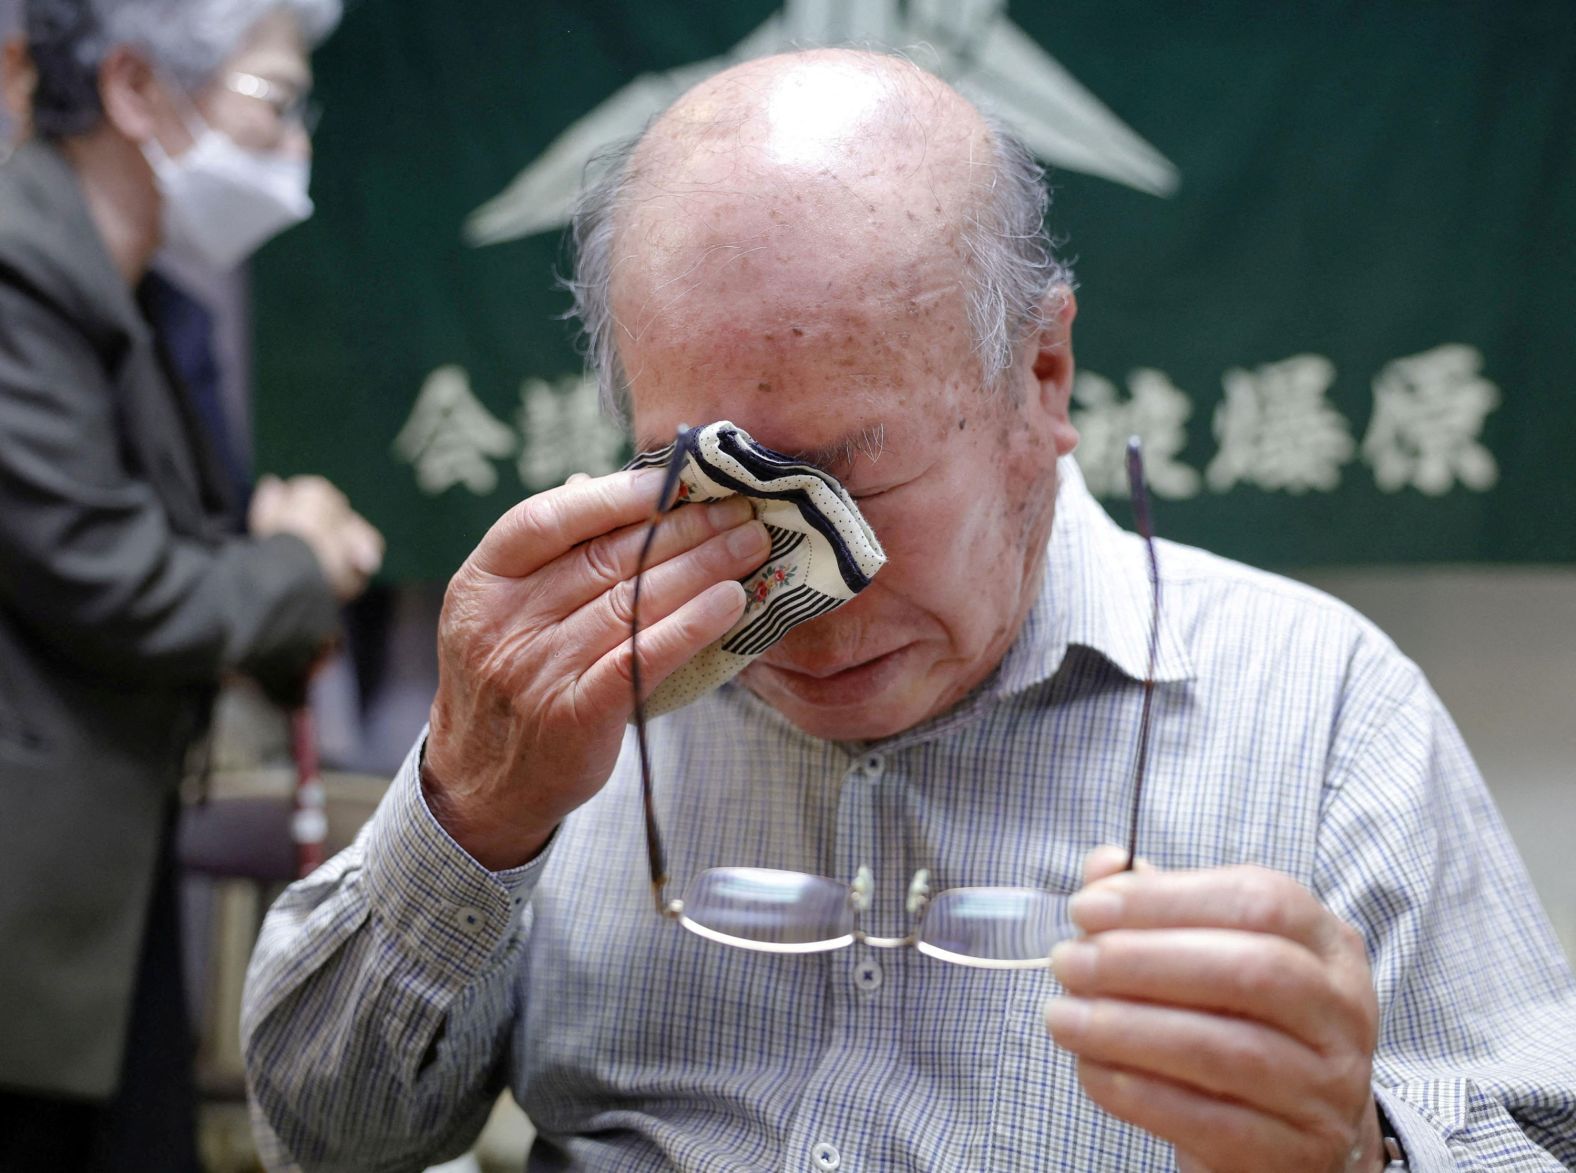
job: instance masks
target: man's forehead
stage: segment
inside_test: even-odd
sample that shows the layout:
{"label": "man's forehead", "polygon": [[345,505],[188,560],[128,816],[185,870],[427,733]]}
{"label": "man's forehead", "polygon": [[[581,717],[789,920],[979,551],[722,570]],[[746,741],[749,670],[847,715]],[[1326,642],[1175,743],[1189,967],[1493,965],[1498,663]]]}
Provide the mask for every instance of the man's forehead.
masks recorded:
{"label": "man's forehead", "polygon": [[846,186],[828,181],[770,189],[733,191],[669,190],[643,200],[619,218],[615,248],[614,297],[660,296],[668,300],[700,285],[741,289],[760,284],[756,296],[796,293],[800,284],[830,294],[846,288],[880,284],[893,289],[937,281],[939,264],[955,276],[962,253],[962,216],[938,203],[910,203],[874,198],[853,200]]}
{"label": "man's forehead", "polygon": [[974,383],[978,367],[957,267],[934,265],[905,279],[830,277],[812,269],[751,273],[748,259],[731,269],[729,279],[651,291],[645,300],[626,298],[615,305],[626,332],[617,339],[643,447],[667,443],[676,425],[731,419],[772,449],[805,456],[830,471],[852,467],[857,455],[871,456],[901,437],[909,423],[932,414],[957,386]]}
{"label": "man's forehead", "polygon": [[[892,371],[921,328],[935,334],[965,321],[965,264],[954,251],[937,251],[934,242],[894,236],[851,243],[808,240],[801,234],[785,230],[748,237],[717,237],[684,257],[671,252],[652,264],[637,254],[623,254],[611,291],[611,306],[619,327],[617,341],[632,379],[680,371],[683,381],[727,379],[743,388],[777,391],[799,382],[794,372],[808,360],[837,371],[839,382],[860,382]],[[733,358],[753,355],[759,360],[747,370]]]}

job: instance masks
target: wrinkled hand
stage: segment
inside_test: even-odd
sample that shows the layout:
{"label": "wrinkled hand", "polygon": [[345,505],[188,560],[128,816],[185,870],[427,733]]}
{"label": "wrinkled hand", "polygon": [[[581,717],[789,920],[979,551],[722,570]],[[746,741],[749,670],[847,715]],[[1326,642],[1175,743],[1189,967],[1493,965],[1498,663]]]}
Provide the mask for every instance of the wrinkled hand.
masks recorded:
{"label": "wrinkled hand", "polygon": [[248,530],[259,537],[288,532],[302,539],[309,546],[337,598],[346,602],[359,596],[382,564],[384,541],[378,530],[352,509],[346,496],[330,482],[320,476],[297,476],[285,481],[266,475],[256,485],[248,515]]}
{"label": "wrinkled hand", "polygon": [[[662,470],[641,470],[596,478],[580,477],[522,502],[498,521],[449,584],[439,628],[440,677],[424,759],[423,784],[434,815],[472,856],[492,870],[520,865],[539,851],[563,817],[595,794],[610,776],[632,708],[630,622],[637,556],[663,479]],[[735,623],[744,610],[745,594],[737,580],[758,567],[769,552],[769,538],[742,497],[703,506],[684,506],[663,518],[641,592],[641,681],[648,692]]]}
{"label": "wrinkled hand", "polygon": [[1079,1056],[1078,1074],[1086,1092],[1101,1108],[1174,1144],[1183,1173],[1270,1169],[1330,1173],[1383,1168],[1382,1145],[1370,1081],[1379,1013],[1363,940],[1301,885],[1286,875],[1253,866],[1166,873],[1141,865],[1138,872],[1119,873],[1126,853],[1105,846],[1086,860],[1087,887],[1072,901],[1072,916],[1088,936],[1059,944],[1052,953],[1054,971],[1068,993],[1047,1005],[1046,1022],[1056,1042]]}

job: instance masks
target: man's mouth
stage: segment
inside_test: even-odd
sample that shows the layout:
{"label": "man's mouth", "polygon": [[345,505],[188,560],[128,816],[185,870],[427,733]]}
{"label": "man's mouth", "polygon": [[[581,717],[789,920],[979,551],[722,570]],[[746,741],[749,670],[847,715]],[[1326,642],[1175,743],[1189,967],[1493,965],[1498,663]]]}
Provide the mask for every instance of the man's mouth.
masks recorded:
{"label": "man's mouth", "polygon": [[909,644],[891,651],[851,663],[807,664],[775,664],[764,658],[751,667],[755,673],[766,673],[771,681],[802,702],[824,705],[838,705],[856,703],[878,694],[890,685],[902,671]]}

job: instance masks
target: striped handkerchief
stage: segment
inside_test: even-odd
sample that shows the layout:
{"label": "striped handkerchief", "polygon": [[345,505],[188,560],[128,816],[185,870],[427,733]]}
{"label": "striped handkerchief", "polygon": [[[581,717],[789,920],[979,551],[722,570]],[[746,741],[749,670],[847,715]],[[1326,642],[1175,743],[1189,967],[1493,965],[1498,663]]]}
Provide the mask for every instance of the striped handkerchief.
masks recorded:
{"label": "striped handkerchief", "polygon": [[[838,608],[859,593],[887,560],[881,545],[846,490],[826,472],[763,447],[730,422],[722,421],[688,431],[679,441],[688,452],[680,476],[680,501],[709,502],[740,493],[747,497],[772,540],[766,564],[741,581],[748,596],[743,616],[720,640],[705,649],[660,685],[646,703],[649,716],[677,709],[726,682],[796,626]],[[675,446],[638,454],[627,468],[666,467]]]}

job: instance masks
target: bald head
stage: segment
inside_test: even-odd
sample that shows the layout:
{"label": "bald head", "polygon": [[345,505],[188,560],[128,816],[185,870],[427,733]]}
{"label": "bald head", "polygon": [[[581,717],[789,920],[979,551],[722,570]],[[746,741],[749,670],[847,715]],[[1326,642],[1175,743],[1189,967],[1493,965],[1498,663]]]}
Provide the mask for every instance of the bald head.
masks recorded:
{"label": "bald head", "polygon": [[620,258],[611,296],[622,321],[660,327],[662,316],[683,316],[687,292],[703,285],[729,289],[740,297],[799,296],[808,282],[832,299],[885,281],[897,296],[936,296],[939,290],[913,288],[917,274],[938,252],[947,254],[951,273],[962,260],[961,234],[974,181],[970,160],[990,155],[990,134],[976,112],[950,88],[900,59],[845,51],[819,51],[749,62],[710,79],[685,95],[651,127],[635,153],[629,179],[629,201],[615,220],[615,246]]}
{"label": "bald head", "polygon": [[833,163],[872,139],[914,144],[945,130],[947,123],[980,129],[979,117],[972,107],[945,83],[906,60],[892,55],[842,49],[819,49],[776,55],[744,62],[696,84],[655,121],[646,136],[648,143],[709,137],[713,134],[761,145],[784,162],[799,161],[813,167]]}
{"label": "bald head", "polygon": [[618,411],[637,372],[623,369],[620,344],[654,330],[682,332],[697,289],[756,305],[773,298],[791,318],[793,299],[892,298],[921,305],[952,296],[967,313],[987,382],[1011,364],[1013,348],[1039,320],[1043,296],[1067,277],[1051,255],[1043,231],[1044,192],[1038,167],[1016,141],[940,80],[899,57],[851,50],[817,50],[753,60],[713,76],[686,93],[629,149],[614,159],[606,180],[590,191],[574,224],[579,263],[573,287],[603,388]]}
{"label": "bald head", "polygon": [[840,221],[868,222],[873,218],[916,211],[927,219],[957,211],[970,184],[980,181],[970,170],[990,155],[990,132],[976,110],[946,84],[900,58],[845,50],[818,50],[746,62],[697,85],[652,124],[636,152],[631,179],[648,197],[699,200],[712,209],[731,206],[782,211],[782,200],[804,200]]}

